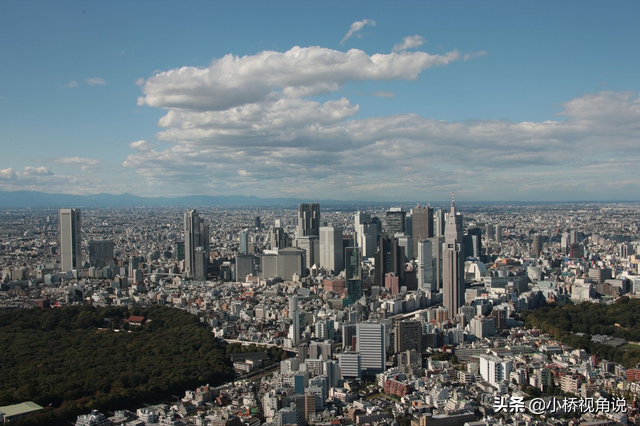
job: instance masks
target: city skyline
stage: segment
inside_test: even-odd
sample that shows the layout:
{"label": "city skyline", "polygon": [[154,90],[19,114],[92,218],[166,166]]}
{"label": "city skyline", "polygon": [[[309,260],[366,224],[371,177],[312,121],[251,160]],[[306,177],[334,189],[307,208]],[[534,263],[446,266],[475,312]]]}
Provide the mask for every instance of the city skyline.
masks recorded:
{"label": "city skyline", "polygon": [[408,200],[445,201],[452,190],[464,201],[638,201],[635,182],[627,171],[638,161],[639,114],[638,59],[632,55],[640,30],[633,22],[640,6],[632,2],[579,8],[570,3],[513,4],[494,2],[452,4],[403,2],[393,6],[380,2],[340,4],[340,16],[334,16],[337,3],[303,4],[286,2],[278,11],[256,1],[251,8],[230,4],[83,3],[70,1],[63,4],[4,2],[0,7],[0,36],[7,65],[0,72],[4,85],[0,86],[0,143],[6,153],[0,163],[0,191],[27,190],[67,194],[128,193],[142,196],[233,195],[318,199],[391,201]]}

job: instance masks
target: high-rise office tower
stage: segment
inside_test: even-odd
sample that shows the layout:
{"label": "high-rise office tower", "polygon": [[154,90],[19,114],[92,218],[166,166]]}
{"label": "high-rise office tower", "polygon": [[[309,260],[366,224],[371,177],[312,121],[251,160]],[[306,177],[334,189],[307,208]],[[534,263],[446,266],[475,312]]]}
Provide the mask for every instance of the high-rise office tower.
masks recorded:
{"label": "high-rise office tower", "polygon": [[502,242],[502,233],[503,229],[502,225],[495,225],[495,233],[494,237],[496,242],[498,243]]}
{"label": "high-rise office tower", "polygon": [[570,235],[568,232],[564,232],[561,237],[561,241],[560,246],[561,253],[565,255],[569,253],[570,243]]}
{"label": "high-rise office tower", "polygon": [[60,252],[61,262],[60,267],[62,271],[71,271],[81,268],[82,253],[81,248],[81,213],[80,209],[59,209]]}
{"label": "high-rise office tower", "polygon": [[466,257],[480,258],[482,242],[481,241],[481,229],[477,227],[467,229],[466,234],[463,238],[464,244],[464,251]]}
{"label": "high-rise office tower", "polygon": [[493,225],[489,224],[486,224],[485,227],[486,239],[489,240],[493,240],[494,238],[494,229]]}
{"label": "high-rise office tower", "polygon": [[375,254],[378,242],[379,234],[379,225],[370,214],[361,212],[356,212],[354,219],[354,236],[355,246],[360,248],[363,257],[370,257]]}
{"label": "high-rise office tower", "polygon": [[385,232],[389,235],[393,236],[397,233],[405,233],[405,220],[406,212],[399,207],[392,207],[386,213],[386,223]]}
{"label": "high-rise office tower", "polygon": [[326,269],[331,269],[336,275],[344,269],[343,240],[343,228],[330,226],[328,227],[320,227],[320,232],[319,247],[320,253],[319,258],[320,266]]}
{"label": "high-rise office tower", "polygon": [[282,227],[274,227],[271,231],[271,249],[273,250],[280,249],[284,249],[290,245],[289,237]]}
{"label": "high-rise office tower", "polygon": [[434,277],[434,286],[432,289],[436,292],[442,288],[443,278],[443,255],[444,237],[434,237],[428,240],[431,242],[432,252],[433,265]]}
{"label": "high-rise office tower", "polygon": [[305,237],[298,236],[295,241],[298,248],[302,249],[304,252],[305,268],[311,270],[314,264],[317,266],[320,261],[320,242],[318,236],[303,236]]}
{"label": "high-rise office tower", "polygon": [[251,274],[256,275],[256,257],[252,255],[248,254],[238,254],[236,258],[236,282],[245,282],[247,276]]}
{"label": "high-rise office tower", "polygon": [[359,247],[347,247],[345,257],[346,261],[345,268],[345,276],[347,291],[347,296],[344,302],[346,306],[353,304],[357,300],[361,298],[363,294],[362,279],[362,265],[361,267],[362,257]]}
{"label": "high-rise office tower", "polygon": [[413,241],[412,237],[406,234],[397,234],[393,237],[397,240],[399,246],[403,248],[406,259],[409,260],[416,258],[413,252]]}
{"label": "high-rise office tower", "polygon": [[444,237],[445,228],[446,224],[445,216],[445,212],[443,209],[439,209],[435,212],[434,227],[435,227],[434,232],[434,236],[439,237]]}
{"label": "high-rise office tower", "polygon": [[306,270],[304,262],[304,250],[297,248],[284,248],[286,249],[279,250],[276,259],[277,275],[285,280],[292,280],[294,275],[301,277],[306,276]]}
{"label": "high-rise office tower", "polygon": [[377,323],[361,323],[357,325],[356,340],[356,350],[360,353],[362,370],[368,375],[380,373],[385,370],[386,358],[385,333],[385,328],[383,324]]}
{"label": "high-rise office tower", "polygon": [[430,206],[422,207],[418,206],[418,207],[411,209],[412,221],[413,254],[414,256],[418,256],[418,242],[434,237],[434,211]]}
{"label": "high-rise office tower", "polygon": [[89,241],[89,260],[90,266],[101,269],[109,266],[113,266],[114,260],[114,243],[111,241],[93,241]]}
{"label": "high-rise office tower", "polygon": [[394,351],[397,353],[409,350],[416,350],[419,355],[422,351],[422,324],[418,321],[396,321],[394,324]]}
{"label": "high-rise office tower", "polygon": [[129,260],[128,271],[128,277],[134,277],[134,274],[137,269],[138,271],[139,263],[138,259],[139,260],[137,256],[131,256]]}
{"label": "high-rise office tower", "polygon": [[248,233],[245,229],[239,233],[239,246],[238,253],[241,254],[248,254],[249,250],[249,242]]}
{"label": "high-rise office tower", "polygon": [[374,284],[381,287],[385,285],[385,275],[388,273],[394,273],[399,279],[399,285],[404,286],[404,275],[406,262],[405,255],[405,249],[401,246],[396,238],[390,237],[383,235],[380,240],[379,247],[375,255]]}
{"label": "high-rise office tower", "polygon": [[298,295],[289,296],[289,318],[293,321],[290,327],[289,336],[292,342],[293,347],[297,348],[300,343],[300,335],[301,331],[300,322],[300,315],[298,303]]}
{"label": "high-rise office tower", "polygon": [[443,252],[443,304],[448,310],[449,319],[457,316],[459,309],[464,303],[465,296],[464,267],[464,251],[462,229],[463,224],[461,215],[456,213],[454,202],[452,199],[451,210],[447,220],[445,231],[445,238]]}
{"label": "high-rise office tower", "polygon": [[177,261],[181,261],[185,260],[185,245],[184,241],[175,241],[175,254]]}
{"label": "high-rise office tower", "polygon": [[582,241],[584,239],[584,235],[581,231],[575,230],[571,230],[570,233],[570,244],[578,243]]}
{"label": "high-rise office tower", "polygon": [[320,208],[318,203],[312,203],[310,204],[300,204],[299,207],[298,219],[297,234],[298,237],[313,236],[319,236],[320,220]]}
{"label": "high-rise office tower", "polygon": [[184,219],[185,249],[185,270],[188,278],[206,279],[208,270],[209,252],[209,227],[194,209],[185,212]]}
{"label": "high-rise office tower", "polygon": [[543,242],[542,235],[536,234],[534,236],[533,234],[532,249],[532,255],[535,257],[539,257],[541,252],[542,252],[542,246]]}
{"label": "high-rise office tower", "polygon": [[434,263],[432,241],[429,240],[419,241],[418,248],[418,268],[417,273],[418,287],[426,292],[436,291],[434,268]]}

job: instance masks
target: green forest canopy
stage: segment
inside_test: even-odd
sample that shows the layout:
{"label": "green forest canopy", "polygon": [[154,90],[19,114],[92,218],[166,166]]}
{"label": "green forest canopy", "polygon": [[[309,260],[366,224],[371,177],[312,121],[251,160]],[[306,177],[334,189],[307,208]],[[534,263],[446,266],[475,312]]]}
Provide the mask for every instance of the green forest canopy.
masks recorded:
{"label": "green forest canopy", "polygon": [[[206,325],[202,324],[198,317],[177,309],[154,306],[147,309],[99,308],[86,306],[44,310],[31,309],[0,313],[0,406],[31,400],[45,407],[54,407],[20,422],[26,424],[66,424],[66,420],[75,420],[75,416],[97,408],[102,411],[143,406],[143,402],[156,402],[206,383],[214,385],[230,380],[234,374],[224,346],[216,340]],[[142,327],[129,327],[133,332],[116,331],[130,315],[143,315],[151,321]]]}
{"label": "green forest canopy", "polygon": [[[591,341],[591,336],[598,334],[621,338],[634,342],[640,341],[640,299],[630,299],[624,296],[614,304],[609,305],[586,302],[577,305],[567,304],[561,307],[553,305],[522,313],[526,326],[530,328],[536,327],[551,335],[555,339],[573,347],[587,350],[591,353],[605,359],[623,364],[627,368],[636,367],[640,360],[640,351],[634,347],[625,347],[617,348]],[[580,335],[575,333],[585,333]]]}

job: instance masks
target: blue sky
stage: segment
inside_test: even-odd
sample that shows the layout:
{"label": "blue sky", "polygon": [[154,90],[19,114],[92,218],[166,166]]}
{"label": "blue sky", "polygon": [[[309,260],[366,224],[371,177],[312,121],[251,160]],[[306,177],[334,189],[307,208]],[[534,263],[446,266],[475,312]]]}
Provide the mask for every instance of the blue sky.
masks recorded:
{"label": "blue sky", "polygon": [[0,1],[0,148],[0,189],[71,193],[126,192],[147,196],[187,194],[281,196],[370,200],[446,200],[452,190],[461,201],[504,200],[638,200],[637,169],[640,147],[639,3],[635,2],[424,2],[285,2],[125,1],[103,2]]}

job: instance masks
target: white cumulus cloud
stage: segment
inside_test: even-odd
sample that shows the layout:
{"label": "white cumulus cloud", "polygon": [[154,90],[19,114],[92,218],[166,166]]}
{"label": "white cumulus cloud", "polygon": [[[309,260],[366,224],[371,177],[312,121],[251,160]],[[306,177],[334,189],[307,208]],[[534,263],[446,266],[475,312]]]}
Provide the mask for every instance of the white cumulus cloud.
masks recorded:
{"label": "white cumulus cloud", "polygon": [[[156,140],[167,142],[166,147],[146,140],[131,142],[131,151],[123,165],[163,192],[183,192],[186,183],[198,193],[220,193],[224,191],[265,196],[325,194],[352,199],[354,190],[360,191],[360,198],[404,198],[425,191],[425,182],[429,182],[430,191],[440,191],[443,197],[452,190],[492,196],[495,187],[505,188],[500,197],[516,197],[522,190],[532,196],[556,185],[560,175],[569,176],[558,191],[584,191],[585,195],[597,193],[598,183],[586,166],[598,163],[604,146],[611,160],[640,156],[640,99],[635,92],[599,92],[569,100],[563,104],[562,119],[542,121],[479,120],[459,121],[437,120],[415,114],[402,114],[358,119],[361,107],[340,94],[332,99],[320,101],[307,95],[340,90],[346,83],[361,81],[415,80],[425,69],[463,59],[467,55],[454,51],[441,55],[407,51],[370,55],[355,49],[344,52],[318,47],[295,47],[285,52],[264,52],[242,57],[229,55],[214,61],[206,68],[184,67],[159,73],[144,82],[140,104],[164,109],[167,113],[157,122],[161,129],[156,135]],[[392,97],[391,92],[373,91],[372,96]],[[627,178],[621,174],[614,180],[622,182]]]}
{"label": "white cumulus cloud", "polygon": [[170,109],[180,109],[209,111],[218,110],[223,111],[234,107],[273,100],[276,96],[299,97],[335,91],[352,81],[416,80],[422,71],[435,66],[443,66],[461,59],[461,54],[456,50],[440,55],[432,55],[425,52],[406,52],[368,55],[357,48],[345,52],[319,47],[296,47],[284,52],[264,51],[254,55],[241,57],[229,55],[213,61],[208,68],[184,67],[159,73],[147,80],[143,87],[143,96],[139,98],[138,104]]}
{"label": "white cumulus cloud", "polygon": [[8,168],[4,169],[0,169],[0,180],[13,180],[17,179],[17,175],[14,169],[12,168]]}

